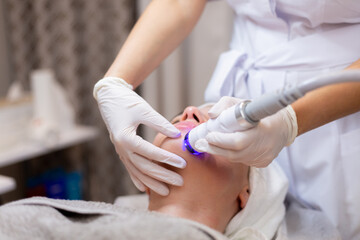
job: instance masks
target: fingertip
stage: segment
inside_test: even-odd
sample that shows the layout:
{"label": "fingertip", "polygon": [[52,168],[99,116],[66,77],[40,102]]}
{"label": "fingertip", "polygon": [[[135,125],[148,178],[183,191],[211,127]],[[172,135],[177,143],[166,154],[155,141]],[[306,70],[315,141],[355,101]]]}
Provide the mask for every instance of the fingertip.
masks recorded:
{"label": "fingertip", "polygon": [[186,168],[187,166],[187,162],[184,160],[183,164],[181,168],[182,169]]}
{"label": "fingertip", "polygon": [[219,102],[213,106],[208,112],[208,114],[210,118],[214,118],[218,117],[223,109],[222,108],[219,104],[221,102]]}
{"label": "fingertip", "polygon": [[137,189],[141,192],[145,192],[146,191],[146,187],[145,186],[141,184],[136,181],[133,180],[133,182]]}
{"label": "fingertip", "polygon": [[210,112],[209,110],[208,115],[211,119],[212,119],[217,117],[218,115],[218,114],[214,112]]}
{"label": "fingertip", "polygon": [[174,134],[174,138],[179,138],[181,136],[181,132],[179,130],[175,133]]}
{"label": "fingertip", "polygon": [[177,167],[181,169],[183,169],[187,166],[187,162],[185,160],[183,161],[179,164],[178,165]]}
{"label": "fingertip", "polygon": [[181,136],[181,134],[180,130],[179,130],[175,127],[172,125],[171,124],[171,128],[167,129],[167,134],[165,133],[163,133],[169,137],[173,138],[177,138]]}
{"label": "fingertip", "polygon": [[137,187],[139,191],[143,193],[144,191],[145,193],[146,189],[144,189]]}
{"label": "fingertip", "polygon": [[155,192],[162,196],[166,196],[169,195],[169,190],[168,188],[164,186],[164,187],[159,188],[157,189],[153,189]]}
{"label": "fingertip", "polygon": [[184,184],[183,178],[181,176],[181,180],[177,186],[183,186]]}
{"label": "fingertip", "polygon": [[206,152],[208,148],[208,144],[209,145],[207,141],[205,139],[201,139],[197,141],[196,141],[195,145],[195,149],[198,151],[202,152]]}
{"label": "fingertip", "polygon": [[160,116],[161,121],[158,121],[154,122],[156,119],[152,121],[149,119],[144,120],[142,123],[150,127],[155,129],[159,132],[169,137],[174,138],[181,136],[181,133],[179,129],[178,129],[167,120],[160,115],[159,118]]}
{"label": "fingertip", "polygon": [[166,163],[172,166],[179,168],[185,168],[187,164],[186,160],[179,156],[179,155],[169,152],[166,151],[163,156],[165,157],[163,158],[168,158],[166,159],[168,160],[163,162]]}
{"label": "fingertip", "polygon": [[172,161],[171,162],[167,162],[167,164],[168,164],[175,167],[182,169],[183,169],[187,166],[187,162],[182,158],[177,156],[178,157],[172,157]]}
{"label": "fingertip", "polygon": [[180,187],[184,185],[184,183],[183,178],[179,175],[180,176],[176,178],[171,184],[175,186],[179,186]]}

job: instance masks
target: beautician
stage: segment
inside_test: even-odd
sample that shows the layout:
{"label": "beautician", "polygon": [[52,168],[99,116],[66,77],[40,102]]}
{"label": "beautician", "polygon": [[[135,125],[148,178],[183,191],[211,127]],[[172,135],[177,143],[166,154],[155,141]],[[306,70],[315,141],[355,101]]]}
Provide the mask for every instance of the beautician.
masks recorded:
{"label": "beautician", "polygon": [[[357,185],[360,181],[360,112],[360,83],[347,83],[329,86],[313,91],[292,105],[265,119],[256,127],[248,131],[226,134],[211,132],[204,140],[200,140],[195,147],[202,150],[228,156],[252,166],[265,167],[275,158],[285,172],[290,182],[290,193],[306,205],[323,211],[342,234],[343,239],[360,239],[360,189]],[[304,0],[255,0],[249,1],[227,0],[236,13],[230,50],[222,54],[205,94],[206,102],[218,102],[208,115],[215,118],[221,111],[243,99],[253,99],[267,92],[325,73],[349,68],[360,68],[360,6],[359,0],[326,0],[322,1]],[[144,124],[172,138],[179,137],[180,132],[133,91],[190,33],[204,9],[207,0],[153,0],[135,26],[104,78],[95,85],[94,94],[116,150],[138,189],[144,191],[147,186],[162,195],[169,194],[165,183],[180,186],[184,183],[179,175],[155,164],[163,162],[179,168],[185,167],[186,163],[182,158],[158,148],[136,135],[138,124]],[[224,98],[220,101],[221,96],[230,96],[234,98]]]}

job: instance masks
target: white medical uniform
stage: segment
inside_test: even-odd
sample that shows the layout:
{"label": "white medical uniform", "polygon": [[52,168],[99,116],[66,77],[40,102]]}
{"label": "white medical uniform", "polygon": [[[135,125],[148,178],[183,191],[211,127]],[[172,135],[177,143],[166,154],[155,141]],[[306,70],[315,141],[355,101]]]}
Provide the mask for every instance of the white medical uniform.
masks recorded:
{"label": "white medical uniform", "polygon": [[[360,0],[227,0],[236,13],[233,36],[230,46],[230,50],[221,55],[215,71],[205,93],[205,100],[215,102],[225,95],[248,99],[255,98],[266,92],[291,85],[322,73],[342,69],[360,58]],[[291,146],[284,149],[276,159],[282,167],[290,181],[290,192],[310,207],[323,210],[332,222],[341,232],[343,239],[360,239],[360,113],[355,113],[309,132],[297,138]]]}

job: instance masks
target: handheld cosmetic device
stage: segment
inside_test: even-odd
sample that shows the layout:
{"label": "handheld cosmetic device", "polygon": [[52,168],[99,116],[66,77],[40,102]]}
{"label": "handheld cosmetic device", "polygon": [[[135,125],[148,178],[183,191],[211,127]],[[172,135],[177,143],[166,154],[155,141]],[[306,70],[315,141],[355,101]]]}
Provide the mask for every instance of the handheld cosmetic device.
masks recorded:
{"label": "handheld cosmetic device", "polygon": [[205,123],[201,124],[190,131],[185,135],[184,144],[187,150],[194,155],[198,155],[201,153],[194,148],[196,141],[206,136],[210,132],[215,131],[227,133],[246,130],[255,127],[261,119],[276,113],[278,111],[302,97],[308,92],[321,87],[332,84],[348,82],[360,82],[360,70],[347,70],[334,73],[323,75],[300,83],[296,86],[286,89],[282,89],[275,92],[266,94],[252,101],[245,101],[231,107],[222,112],[216,119],[210,119]]}

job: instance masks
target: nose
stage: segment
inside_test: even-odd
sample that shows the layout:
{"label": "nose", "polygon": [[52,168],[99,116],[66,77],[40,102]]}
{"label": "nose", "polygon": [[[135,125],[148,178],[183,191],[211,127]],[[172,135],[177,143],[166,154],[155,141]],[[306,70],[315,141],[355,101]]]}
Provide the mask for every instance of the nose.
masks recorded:
{"label": "nose", "polygon": [[190,107],[185,108],[181,117],[181,121],[189,120],[193,120],[200,124],[204,122],[204,118],[200,111],[197,107],[192,106],[188,106]]}

